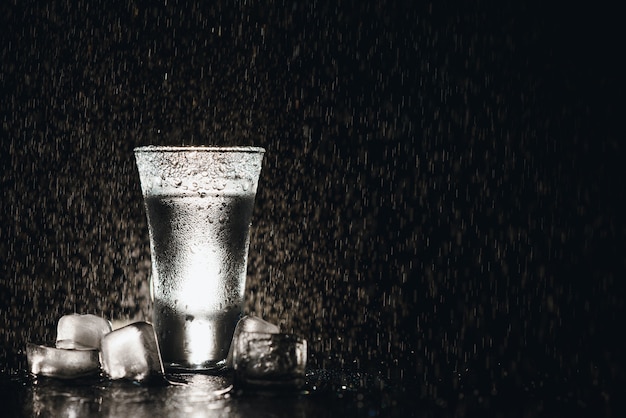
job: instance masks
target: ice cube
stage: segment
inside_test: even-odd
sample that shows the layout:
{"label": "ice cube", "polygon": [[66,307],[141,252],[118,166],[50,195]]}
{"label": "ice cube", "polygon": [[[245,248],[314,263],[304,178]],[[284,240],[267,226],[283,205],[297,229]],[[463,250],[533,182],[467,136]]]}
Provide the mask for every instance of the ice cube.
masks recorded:
{"label": "ice cube", "polygon": [[306,340],[295,335],[291,334],[261,333],[255,332],[241,332],[234,343],[233,360],[235,382],[239,386],[268,388],[272,387],[297,388],[303,385],[307,358],[307,344]]}
{"label": "ice cube", "polygon": [[226,367],[233,368],[233,353],[235,342],[242,332],[260,332],[273,334],[281,332],[278,326],[255,316],[248,315],[241,318],[236,325],[226,362]]}
{"label": "ice cube", "polygon": [[104,372],[112,379],[127,379],[141,381],[156,375],[163,375],[164,371],[159,349],[154,330],[151,324],[144,322],[136,322],[106,334],[102,340],[100,358]]}
{"label": "ice cube", "polygon": [[81,315],[77,314],[63,315],[58,321],[56,347],[64,349],[100,349],[102,337],[111,331],[111,323],[106,319],[90,314]]}
{"label": "ice cube", "polygon": [[100,371],[99,353],[97,349],[72,350],[62,349],[30,343],[27,343],[26,350],[28,367],[31,374],[68,379],[94,374]]}

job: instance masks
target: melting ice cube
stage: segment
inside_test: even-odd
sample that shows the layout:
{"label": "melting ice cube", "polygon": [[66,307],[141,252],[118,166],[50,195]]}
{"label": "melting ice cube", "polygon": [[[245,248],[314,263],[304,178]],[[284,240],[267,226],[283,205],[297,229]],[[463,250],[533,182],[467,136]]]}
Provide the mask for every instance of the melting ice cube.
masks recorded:
{"label": "melting ice cube", "polygon": [[28,343],[26,347],[27,361],[29,370],[32,374],[68,379],[98,373],[100,369],[99,355],[98,350],[93,349],[81,350],[69,350]]}
{"label": "melting ice cube", "polygon": [[281,332],[278,326],[262,319],[258,317],[248,315],[241,318],[236,325],[226,362],[226,366],[232,368],[233,366],[233,350],[237,340],[242,332],[260,332],[274,334]]}
{"label": "melting ice cube", "polygon": [[56,347],[64,349],[100,349],[102,337],[111,331],[111,323],[106,319],[90,314],[81,315],[77,314],[63,315],[58,322]]}
{"label": "melting ice cube", "polygon": [[106,334],[102,340],[100,356],[103,370],[111,379],[127,379],[141,381],[155,375],[164,375],[164,370],[154,330],[151,324],[144,322],[136,322]]}
{"label": "melting ice cube", "polygon": [[299,387],[303,385],[307,358],[307,345],[306,340],[291,334],[284,334],[249,332],[240,332],[236,341],[234,341],[233,360],[235,381],[239,386],[266,387]]}

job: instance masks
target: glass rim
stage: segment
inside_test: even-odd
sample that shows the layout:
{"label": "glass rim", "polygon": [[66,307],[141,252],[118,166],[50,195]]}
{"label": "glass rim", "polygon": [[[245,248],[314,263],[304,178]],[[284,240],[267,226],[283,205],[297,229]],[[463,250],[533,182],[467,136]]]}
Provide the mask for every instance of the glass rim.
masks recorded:
{"label": "glass rim", "polygon": [[161,146],[150,145],[146,146],[134,147],[134,153],[164,152],[233,152],[256,153],[265,153],[265,149],[261,147],[251,146],[197,146],[193,145],[187,146],[182,145],[180,146]]}

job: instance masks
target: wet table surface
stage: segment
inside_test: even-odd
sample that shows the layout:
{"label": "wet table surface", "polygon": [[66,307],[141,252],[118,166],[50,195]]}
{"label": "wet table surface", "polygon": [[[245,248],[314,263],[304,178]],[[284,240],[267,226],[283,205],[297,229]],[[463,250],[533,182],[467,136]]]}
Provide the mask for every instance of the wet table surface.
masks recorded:
{"label": "wet table surface", "polygon": [[307,372],[307,381],[303,390],[297,392],[240,390],[236,387],[230,374],[216,375],[194,374],[169,374],[168,380],[140,384],[128,381],[112,381],[102,377],[94,377],[68,381],[49,378],[36,378],[27,374],[0,377],[0,400],[2,404],[1,416],[30,417],[148,417],[152,418],[185,416],[192,417],[306,417],[356,416],[371,417],[379,416],[404,417],[410,416],[431,417],[496,416],[516,417],[551,416],[570,416],[574,413],[592,414],[596,416],[611,416],[610,404],[600,397],[597,402],[549,394],[539,395],[522,391],[504,396],[484,396],[480,394],[456,397],[448,400],[426,401],[418,395],[419,388],[394,384],[366,374],[316,370]]}

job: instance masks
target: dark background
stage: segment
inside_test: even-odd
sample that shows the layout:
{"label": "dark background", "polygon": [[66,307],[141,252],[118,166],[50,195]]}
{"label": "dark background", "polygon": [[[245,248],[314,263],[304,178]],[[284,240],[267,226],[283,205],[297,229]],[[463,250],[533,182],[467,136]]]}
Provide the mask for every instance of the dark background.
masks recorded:
{"label": "dark background", "polygon": [[53,341],[57,319],[67,312],[94,313],[121,320],[148,318],[149,247],[146,222],[132,149],[146,144],[255,145],[267,148],[256,204],[249,259],[247,309],[309,339],[311,367],[365,371],[415,389],[419,398],[447,401],[469,393],[483,400],[516,393],[572,399],[586,405],[609,405],[623,393],[625,345],[622,341],[625,263],[623,87],[618,13],[595,3],[593,8],[512,2],[298,2],[216,1],[201,5],[170,1],[3,2],[0,8],[0,124],[0,370],[10,375],[25,367],[25,341]]}

